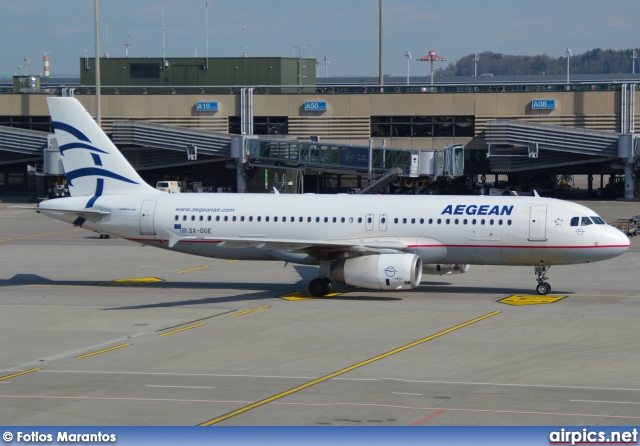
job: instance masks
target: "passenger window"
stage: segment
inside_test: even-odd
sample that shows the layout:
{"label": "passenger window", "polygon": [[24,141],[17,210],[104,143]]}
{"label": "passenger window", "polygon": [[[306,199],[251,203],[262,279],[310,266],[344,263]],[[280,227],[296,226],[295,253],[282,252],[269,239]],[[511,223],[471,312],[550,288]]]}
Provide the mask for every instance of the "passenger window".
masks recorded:
{"label": "passenger window", "polygon": [[459,219],[455,219],[454,222],[457,226],[459,223]]}
{"label": "passenger window", "polygon": [[[220,216],[216,216],[216,221],[220,221]],[[226,219],[225,220],[226,222]]]}
{"label": "passenger window", "polygon": [[450,224],[450,219],[448,218],[447,217],[446,222],[447,225]]}
{"label": "passenger window", "polygon": [[345,223],[346,220],[345,217],[342,217],[341,220],[342,223]]}
{"label": "passenger window", "polygon": [[327,223],[328,221],[328,217],[324,217],[324,222]]}
{"label": "passenger window", "polygon": [[199,221],[203,221],[204,219],[204,217],[205,216],[201,215],[200,214]]}
{"label": "passenger window", "polygon": [[[360,216],[358,219],[358,223],[362,223],[362,219]],[[396,222],[397,224],[397,221]]]}
{"label": "passenger window", "polygon": [[228,221],[228,216],[225,216],[224,219],[225,222]]}
{"label": "passenger window", "polygon": [[402,223],[405,224],[407,223],[407,219],[405,218],[403,218]]}
{"label": "passenger window", "polygon": [[480,221],[482,226],[483,225],[485,224],[485,219],[481,219]]}
{"label": "passenger window", "polygon": [[593,224],[593,222],[588,218],[590,217],[582,217],[582,221],[581,225],[583,226],[587,226]]}
{"label": "passenger window", "polygon": [[489,223],[491,224],[489,225],[494,225],[494,220],[492,219],[490,219]]}
{"label": "passenger window", "polygon": [[466,219],[464,219],[463,222],[464,225],[467,225],[468,224],[468,220]]}
{"label": "passenger window", "polygon": [[384,224],[386,223],[386,218],[383,217],[381,220],[381,223]]}
{"label": "passenger window", "polygon": [[503,224],[503,220],[501,218],[499,221],[498,219],[498,224],[501,225]]}
{"label": "passenger window", "polygon": [[440,225],[442,221],[439,217],[437,220],[437,224]]}
{"label": "passenger window", "polygon": [[195,221],[195,215],[192,215],[191,217],[191,221]]}
{"label": "passenger window", "polygon": [[424,224],[424,218],[421,218],[420,220],[420,224]]}
{"label": "passenger window", "polygon": [[472,219],[472,225],[476,225],[477,221],[476,219]]}
{"label": "passenger window", "polygon": [[316,223],[319,223],[320,221],[320,217],[316,217]]}
{"label": "passenger window", "polygon": [[241,216],[240,219],[241,222],[243,222],[245,218],[244,216]]}
{"label": "passenger window", "polygon": [[398,222],[398,218],[394,218],[394,223],[397,224]]}
{"label": "passenger window", "polygon": [[299,222],[303,222],[304,220],[304,218],[303,217],[299,217]]}
{"label": "passenger window", "polygon": [[412,218],[411,221],[412,224],[415,224],[415,218]]}
{"label": "passenger window", "polygon": [[234,222],[237,220],[237,216],[233,216],[232,218],[232,222],[233,220]]}
{"label": "passenger window", "polygon": [[212,219],[212,216],[208,216],[207,219],[209,221],[213,220]]}
{"label": "passenger window", "polygon": [[333,223],[336,223],[337,222],[337,218],[335,217],[333,217],[332,220]]}
{"label": "passenger window", "polygon": [[177,214],[175,217],[175,221],[178,221],[179,220],[179,216]]}
{"label": "passenger window", "polygon": [[312,218],[311,217],[307,217],[307,222],[311,222],[312,220]]}
{"label": "passenger window", "polygon": [[258,216],[257,219],[258,222],[261,222],[261,216]]}
{"label": "passenger window", "polygon": [[579,224],[580,217],[572,217],[571,220],[570,225],[573,226],[578,226]]}
{"label": "passenger window", "polygon": [[512,222],[509,218],[509,220],[507,220],[507,224],[510,225],[512,224]]}
{"label": "passenger window", "polygon": [[274,218],[274,222],[278,222],[278,218],[276,215]]}
{"label": "passenger window", "polygon": [[349,218],[349,223],[353,223],[354,222],[354,218],[352,217]]}
{"label": "passenger window", "polygon": [[433,220],[431,217],[428,222],[429,224],[433,224]]}

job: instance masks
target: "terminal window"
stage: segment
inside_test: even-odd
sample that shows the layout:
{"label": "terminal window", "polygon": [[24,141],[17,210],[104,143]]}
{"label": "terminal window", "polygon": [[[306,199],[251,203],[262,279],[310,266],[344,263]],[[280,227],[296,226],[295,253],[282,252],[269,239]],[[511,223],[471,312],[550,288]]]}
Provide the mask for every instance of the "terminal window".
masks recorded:
{"label": "terminal window", "polygon": [[474,123],[473,116],[371,116],[371,137],[407,137],[418,138],[464,136],[474,137]]}
{"label": "terminal window", "polygon": [[158,79],[160,76],[160,67],[158,64],[148,63],[131,63],[130,68],[130,79]]}
{"label": "terminal window", "polygon": [[[288,116],[277,116],[263,117],[257,116],[253,118],[254,126],[254,134],[259,135],[284,135],[288,134]],[[241,124],[239,116],[229,116],[228,120],[229,124],[229,133],[236,134],[241,134]]]}

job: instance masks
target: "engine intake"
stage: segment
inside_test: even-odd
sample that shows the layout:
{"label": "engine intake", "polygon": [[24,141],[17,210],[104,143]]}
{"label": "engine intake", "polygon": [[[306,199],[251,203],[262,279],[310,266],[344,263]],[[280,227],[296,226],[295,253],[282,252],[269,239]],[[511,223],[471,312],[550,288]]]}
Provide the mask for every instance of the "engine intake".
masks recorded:
{"label": "engine intake", "polygon": [[413,289],[420,284],[422,273],[422,260],[418,255],[408,253],[398,254],[376,254],[335,261],[331,266],[330,277],[335,282],[371,289],[390,290],[405,288]]}

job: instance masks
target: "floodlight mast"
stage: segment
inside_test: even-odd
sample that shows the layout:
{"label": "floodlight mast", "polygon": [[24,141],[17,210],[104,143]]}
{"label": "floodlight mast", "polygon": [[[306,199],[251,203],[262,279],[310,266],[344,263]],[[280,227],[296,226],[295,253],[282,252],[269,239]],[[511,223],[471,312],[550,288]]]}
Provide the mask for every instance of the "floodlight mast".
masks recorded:
{"label": "floodlight mast", "polygon": [[570,81],[570,58],[572,55],[572,51],[570,48],[566,48],[565,54],[566,52],[567,56],[567,85]]}
{"label": "floodlight mast", "polygon": [[410,83],[410,61],[412,58],[412,56],[410,52],[408,51],[405,52],[405,57],[407,61],[407,85],[411,84]]}

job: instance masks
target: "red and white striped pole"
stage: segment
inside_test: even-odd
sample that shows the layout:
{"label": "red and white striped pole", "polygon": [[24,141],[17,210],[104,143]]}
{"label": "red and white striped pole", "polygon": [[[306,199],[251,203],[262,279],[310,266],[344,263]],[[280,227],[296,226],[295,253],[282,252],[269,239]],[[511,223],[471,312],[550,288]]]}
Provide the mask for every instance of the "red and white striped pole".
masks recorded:
{"label": "red and white striped pole", "polygon": [[45,54],[44,57],[44,77],[48,77],[50,76],[50,72],[49,59],[47,54]]}

